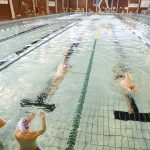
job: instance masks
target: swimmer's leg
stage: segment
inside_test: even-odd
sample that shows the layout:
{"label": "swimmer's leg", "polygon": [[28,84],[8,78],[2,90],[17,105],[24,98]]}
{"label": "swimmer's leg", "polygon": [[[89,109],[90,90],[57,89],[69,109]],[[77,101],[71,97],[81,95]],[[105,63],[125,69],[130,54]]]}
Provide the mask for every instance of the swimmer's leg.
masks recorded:
{"label": "swimmer's leg", "polygon": [[134,99],[131,95],[125,92],[124,91],[125,100],[127,105],[128,111],[129,114],[138,113],[139,113],[139,111]]}
{"label": "swimmer's leg", "polygon": [[131,95],[127,95],[127,96],[130,101],[131,108],[133,109],[134,113],[139,113],[139,111],[134,99]]}

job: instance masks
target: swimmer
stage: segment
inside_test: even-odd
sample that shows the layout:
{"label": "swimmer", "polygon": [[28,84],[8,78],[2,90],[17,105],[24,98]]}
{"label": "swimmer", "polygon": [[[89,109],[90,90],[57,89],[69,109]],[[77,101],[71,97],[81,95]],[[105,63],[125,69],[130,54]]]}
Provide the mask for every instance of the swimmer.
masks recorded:
{"label": "swimmer", "polygon": [[133,95],[136,91],[137,87],[132,83],[133,77],[129,72],[128,74],[128,69],[123,65],[119,64],[119,67],[118,64],[115,68],[114,66],[113,72],[116,74],[114,78],[115,79],[117,80],[118,79],[121,86],[123,90],[123,93],[125,97],[126,105],[127,103],[128,112],[129,114],[133,114],[134,112],[134,114],[139,112],[138,110],[138,106],[137,108]]}
{"label": "swimmer", "polygon": [[132,94],[136,92],[136,86],[131,82],[133,78],[133,76],[131,74],[127,73],[123,74],[125,75],[118,75],[118,78],[120,78],[120,84],[124,90],[123,93],[125,97],[126,105],[127,103],[128,112],[129,114],[138,113],[138,109],[135,103],[135,101],[132,95]]}
{"label": "swimmer", "polygon": [[68,55],[68,53],[67,52],[65,53],[59,68],[58,69],[57,74],[56,72],[56,77],[53,82],[53,84],[54,86],[59,84],[63,78],[64,76],[68,71],[68,64],[67,66],[66,62]]}
{"label": "swimmer", "polygon": [[68,64],[67,66],[66,61],[68,56],[68,52],[66,52],[65,51],[64,56],[61,63],[59,68],[58,69],[57,73],[56,74],[56,80],[58,77],[58,79],[63,77],[66,72],[68,68]]}
{"label": "swimmer", "polygon": [[60,66],[59,66],[57,71],[56,76],[52,82],[51,86],[50,87],[46,89],[46,92],[47,94],[52,96],[58,88],[58,87],[63,79],[65,74],[68,72],[69,68],[69,66],[68,66],[66,61],[67,61],[69,54],[68,52],[65,52],[62,60]]}
{"label": "swimmer", "polygon": [[0,119],[0,128],[2,128],[6,123],[4,120]]}
{"label": "swimmer", "polygon": [[15,135],[17,140],[20,145],[20,150],[40,150],[37,146],[36,141],[37,137],[41,135],[45,132],[46,128],[45,113],[43,112],[40,113],[41,117],[42,125],[42,129],[38,131],[34,131],[34,132],[29,131],[30,125],[32,120],[34,119],[35,115],[34,113],[30,113],[29,117],[25,118],[21,118],[17,124],[16,129]]}
{"label": "swimmer", "polygon": [[121,79],[120,82],[120,84],[123,88],[125,90],[128,92],[134,93],[136,90],[136,86],[131,82],[133,78],[133,76],[131,74],[127,73],[125,73]]}

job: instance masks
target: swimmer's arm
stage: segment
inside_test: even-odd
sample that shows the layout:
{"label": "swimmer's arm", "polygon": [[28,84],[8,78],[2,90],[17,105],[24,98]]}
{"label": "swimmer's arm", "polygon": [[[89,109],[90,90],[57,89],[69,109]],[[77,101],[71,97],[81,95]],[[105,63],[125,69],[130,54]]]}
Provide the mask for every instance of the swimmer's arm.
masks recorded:
{"label": "swimmer's arm", "polygon": [[67,58],[67,56],[64,56],[61,62],[62,67],[64,65]]}
{"label": "swimmer's arm", "polygon": [[46,130],[46,126],[45,113],[43,112],[41,112],[41,116],[42,124],[42,129],[36,132],[37,136],[42,135]]}

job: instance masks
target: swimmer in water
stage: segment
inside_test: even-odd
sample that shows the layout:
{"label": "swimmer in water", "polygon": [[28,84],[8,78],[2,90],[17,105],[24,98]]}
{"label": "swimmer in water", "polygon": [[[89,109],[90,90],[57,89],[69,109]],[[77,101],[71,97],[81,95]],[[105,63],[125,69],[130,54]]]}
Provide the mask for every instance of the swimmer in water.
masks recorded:
{"label": "swimmer in water", "polygon": [[137,107],[135,103],[135,101],[132,95],[132,94],[136,92],[137,87],[132,83],[133,77],[131,74],[124,72],[126,73],[117,75],[115,79],[120,79],[120,84],[123,89],[123,93],[125,97],[126,105],[127,103],[128,113],[130,114],[137,113],[139,112]]}
{"label": "swimmer in water", "polygon": [[45,93],[48,93],[48,95],[53,95],[58,88],[58,87],[63,79],[65,74],[68,72],[69,68],[66,62],[69,55],[69,54],[70,53],[66,52],[65,51],[64,56],[59,67],[58,68],[55,79],[53,80],[51,85],[53,85],[45,91],[47,92]]}
{"label": "swimmer in water", "polygon": [[67,72],[68,66],[66,62],[68,55],[68,54],[69,53],[65,52],[64,56],[60,65],[57,71],[56,76],[56,80],[63,79],[65,73]]}
{"label": "swimmer in water", "polygon": [[21,118],[17,124],[16,129],[15,135],[17,140],[20,145],[20,150],[40,150],[37,146],[36,141],[37,137],[41,135],[45,132],[46,128],[45,113],[43,112],[40,113],[41,117],[42,125],[42,129],[38,131],[29,131],[30,125],[32,120],[34,119],[35,115],[34,113],[30,113],[29,117],[25,118]]}
{"label": "swimmer in water", "polygon": [[114,78],[115,80],[119,80],[120,82],[121,87],[127,92],[125,93],[132,93],[136,92],[136,86],[132,83],[133,77],[130,73],[128,73],[126,68],[122,65],[120,65],[116,67],[113,69],[114,74],[115,73],[116,74]]}
{"label": "swimmer in water", "polygon": [[2,128],[6,123],[4,120],[0,119],[0,128]]}
{"label": "swimmer in water", "polygon": [[134,93],[136,91],[136,87],[132,82],[133,76],[131,74],[127,73],[125,73],[121,79],[120,82],[120,84],[124,90],[126,90],[127,93]]}
{"label": "swimmer in water", "polygon": [[130,114],[134,114],[139,112],[138,108],[137,107],[134,99],[132,95],[134,93],[135,93],[137,88],[136,87],[132,82],[133,76],[131,74],[127,73],[126,73],[122,79],[121,77],[120,84],[124,90],[124,92],[123,92],[125,97],[126,105],[127,103],[128,113]]}

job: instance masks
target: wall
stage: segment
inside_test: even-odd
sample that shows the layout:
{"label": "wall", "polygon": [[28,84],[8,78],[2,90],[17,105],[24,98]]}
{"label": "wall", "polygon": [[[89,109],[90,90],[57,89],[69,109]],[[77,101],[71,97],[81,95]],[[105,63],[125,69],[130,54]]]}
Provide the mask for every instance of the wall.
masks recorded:
{"label": "wall", "polygon": [[39,9],[39,14],[41,15],[45,15],[46,13],[46,0],[37,0],[37,5]]}
{"label": "wall", "polygon": [[[75,0],[69,0],[69,7],[75,9],[76,11],[77,5],[77,1]],[[83,8],[86,9],[86,0],[78,0],[79,2],[78,1],[78,6],[79,8]],[[93,0],[88,0],[88,10],[90,7],[91,10],[96,11],[96,7],[94,6],[93,5]],[[102,8],[106,7],[105,1],[104,0],[101,4],[101,8]],[[109,1],[109,5],[111,3],[110,0]]]}
{"label": "wall", "polygon": [[[9,5],[5,4],[0,4],[0,20],[5,19],[9,19],[11,18],[11,14]],[[118,11],[119,13],[123,12],[127,12],[127,8],[126,10],[125,7],[128,7],[128,0],[113,0],[113,7],[117,8],[117,3],[119,4],[118,7]],[[36,1],[39,9],[39,14],[42,15],[46,14],[46,0],[34,0]],[[12,0],[13,2],[15,14],[17,16],[19,16],[21,11],[21,2],[22,0],[16,0]],[[64,0],[64,8],[66,8],[68,6],[69,8],[73,8],[75,11],[77,7],[77,1],[75,0]],[[32,0],[23,0],[23,1],[27,4],[29,9],[32,14],[34,13],[33,8]],[[86,9],[86,0],[78,0],[78,7]],[[64,11],[62,5],[63,0],[57,0],[58,4],[58,13],[60,13]],[[91,10],[96,11],[96,7],[94,6],[93,5],[93,0],[88,0],[88,9],[90,8]],[[49,7],[49,10],[50,14],[56,13],[56,11],[55,7]],[[128,8],[129,12],[137,13],[137,8]],[[103,3],[101,5],[102,10],[107,7],[106,6],[104,0]],[[137,3],[140,1],[138,0],[130,0],[130,3]],[[146,8],[140,8],[139,11],[140,12],[145,9],[148,9]],[[111,8],[111,0],[109,0],[109,5]],[[55,0],[51,0],[49,1],[54,1],[55,3]],[[116,11],[116,9],[113,10]],[[67,5],[69,4],[69,6]]]}
{"label": "wall", "polygon": [[[76,4],[77,6],[76,1],[76,0],[69,0],[69,8],[76,9]],[[79,0],[80,2],[81,4],[83,0]]]}
{"label": "wall", "polygon": [[[117,11],[117,3],[118,5],[118,11],[119,13],[124,12],[126,13],[127,11],[128,10],[124,8],[127,7],[128,7],[128,0],[113,0],[113,7],[115,7],[114,11]],[[75,9],[76,9],[77,6],[76,1],[77,0],[69,0],[69,7]],[[88,8],[90,8],[94,11],[96,11],[96,7],[94,6],[93,5],[93,0],[88,0]],[[86,3],[86,0],[78,0],[79,2],[79,8],[85,8],[86,6],[85,7]],[[131,12],[135,13],[137,12],[137,8],[129,8],[129,12],[133,11]],[[104,0],[101,5],[101,9],[104,10],[105,7],[106,9],[106,5]],[[137,3],[140,1],[138,0],[130,0],[130,3]],[[108,0],[109,7],[111,7],[111,0]]]}
{"label": "wall", "polygon": [[19,0],[12,0],[14,8],[15,16],[16,16],[20,15],[21,9],[21,1]]}
{"label": "wall", "polygon": [[58,13],[59,13],[63,12],[62,7],[62,0],[57,0],[58,2],[57,1],[58,9]]}
{"label": "wall", "polygon": [[[37,0],[37,5],[39,10],[39,14],[42,15],[46,14],[46,1],[44,0]],[[21,15],[21,4],[22,0],[17,0],[13,0],[14,9],[15,13],[16,16]],[[34,14],[34,12],[32,0],[23,0],[28,6],[29,10],[30,10],[30,14]]]}
{"label": "wall", "polygon": [[[137,13],[138,9],[138,7],[129,7],[128,9],[128,13],[132,13],[131,12],[133,13]],[[139,0],[130,0],[130,4],[137,4],[139,6],[138,4],[139,2]]]}
{"label": "wall", "polygon": [[[53,8],[53,6],[49,6],[49,14],[53,14],[56,13],[55,5]],[[49,0],[54,2],[56,1],[54,0]]]}
{"label": "wall", "polygon": [[4,20],[11,19],[11,15],[10,8],[8,4],[0,4],[0,20]]}
{"label": "wall", "polygon": [[[120,13],[125,12],[126,14],[127,10],[126,8],[128,7],[128,0],[119,0],[118,7],[118,8],[117,12]],[[117,2],[116,1],[116,3],[117,3]],[[117,4],[116,5],[117,7]]]}

